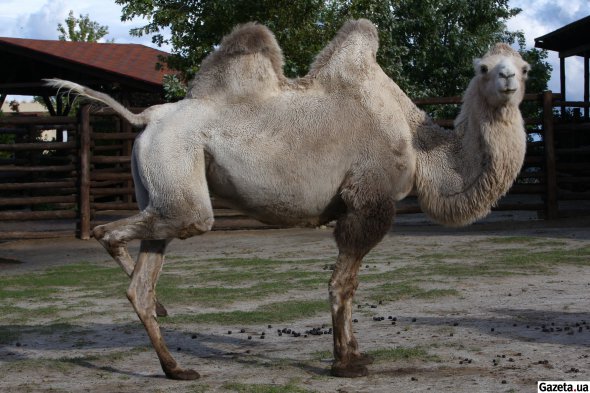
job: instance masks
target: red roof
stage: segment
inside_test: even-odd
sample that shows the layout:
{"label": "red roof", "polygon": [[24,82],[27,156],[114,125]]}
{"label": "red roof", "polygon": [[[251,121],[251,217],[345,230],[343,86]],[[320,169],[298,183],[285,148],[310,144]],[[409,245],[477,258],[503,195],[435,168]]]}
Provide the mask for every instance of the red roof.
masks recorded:
{"label": "red roof", "polygon": [[138,44],[97,43],[26,39],[0,37],[0,43],[7,43],[25,49],[31,50],[47,56],[56,58],[77,64],[96,68],[100,70],[110,72],[142,81],[162,86],[163,75],[177,72],[164,69],[155,70],[160,56],[169,57],[169,53]]}

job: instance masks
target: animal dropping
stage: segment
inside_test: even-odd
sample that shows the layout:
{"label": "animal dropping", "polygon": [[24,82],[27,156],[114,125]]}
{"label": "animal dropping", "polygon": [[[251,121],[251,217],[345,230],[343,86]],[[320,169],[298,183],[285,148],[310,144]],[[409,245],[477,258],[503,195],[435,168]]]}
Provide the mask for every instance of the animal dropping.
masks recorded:
{"label": "animal dropping", "polygon": [[[347,22],[317,57],[306,76],[290,80],[283,75],[283,54],[272,33],[264,26],[250,23],[236,27],[202,63],[199,71],[189,85],[187,97],[179,102],[153,106],[136,115],[107,95],[72,82],[54,79],[46,84],[106,103],[133,125],[146,127],[133,143],[132,170],[140,212],[134,216],[95,227],[92,233],[132,280],[126,294],[145,328],[167,377],[174,379],[197,379],[199,372],[180,367],[165,343],[156,317],[167,310],[157,302],[154,294],[167,244],[174,238],[182,239],[210,232],[214,222],[210,196],[265,223],[314,228],[336,220],[334,232],[338,255],[328,287],[332,315],[334,360],[330,373],[340,377],[362,377],[373,359],[360,351],[352,326],[351,309],[364,256],[381,241],[392,225],[396,204],[414,189],[423,211],[440,224],[455,226],[468,224],[488,214],[493,204],[508,191],[520,170],[525,155],[526,137],[519,108],[529,65],[507,44],[497,44],[474,63],[475,75],[464,93],[462,108],[452,131],[438,127],[377,65],[378,33],[371,21],[361,19]],[[142,240],[136,261],[128,254],[127,242],[138,239]]]}

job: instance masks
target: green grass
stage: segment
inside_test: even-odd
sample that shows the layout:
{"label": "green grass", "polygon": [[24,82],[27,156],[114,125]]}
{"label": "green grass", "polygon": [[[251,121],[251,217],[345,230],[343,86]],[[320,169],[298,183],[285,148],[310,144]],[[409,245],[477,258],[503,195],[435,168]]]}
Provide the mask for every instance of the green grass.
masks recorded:
{"label": "green grass", "polygon": [[[331,270],[323,270],[333,259],[303,259],[233,258],[198,261],[189,257],[172,257],[165,266],[156,290],[159,298],[172,312],[166,323],[183,323],[188,322],[250,324],[290,321],[320,312],[329,313],[328,301],[320,300],[282,302],[286,293],[313,293],[325,297]],[[452,287],[454,281],[482,277],[502,277],[514,275],[549,274],[558,266],[567,265],[586,267],[590,265],[590,246],[575,247],[577,243],[536,237],[515,236],[511,237],[492,237],[480,240],[473,246],[464,242],[448,245],[415,247],[412,252],[393,256],[382,251],[364,263],[359,278],[361,285],[360,296],[372,301],[395,301],[407,298],[430,299],[461,294]],[[42,318],[49,324],[72,322],[89,315],[87,311],[103,298],[123,298],[129,281],[118,266],[103,266],[86,262],[80,263],[51,268],[38,273],[29,273],[0,277],[0,311],[4,323],[24,325],[35,318]],[[225,311],[186,315],[174,313],[175,307],[190,304],[229,309]],[[261,301],[268,304],[249,311],[238,311],[236,305],[251,301]],[[71,299],[66,303],[61,302],[64,297]]]}
{"label": "green grass", "polygon": [[5,276],[0,278],[0,301],[6,299],[13,299],[18,300],[22,299],[38,301],[53,298],[66,288],[82,289],[86,291],[101,290],[121,290],[126,287],[127,283],[124,275],[119,268],[111,268],[103,267],[89,263],[82,262],[78,264],[74,264],[51,268],[40,273]]}
{"label": "green grass", "polygon": [[19,330],[12,326],[0,326],[0,345],[4,345],[11,344],[19,340],[23,332]]}
{"label": "green grass", "polygon": [[272,323],[287,322],[314,315],[320,312],[329,312],[329,305],[327,300],[310,300],[308,301],[289,301],[272,303],[260,306],[252,311],[232,311],[197,314],[184,314],[174,315],[165,319],[165,323],[193,323],[197,322],[201,323],[238,324],[249,324]]}
{"label": "green grass", "polygon": [[274,272],[270,271],[253,274],[242,273],[238,270],[226,273],[222,272],[203,274],[199,281],[204,281],[204,277],[208,278],[205,283],[189,284],[183,279],[171,274],[164,274],[157,286],[158,297],[164,302],[181,303],[185,302],[201,304],[207,306],[227,306],[237,301],[246,300],[255,300],[282,294],[290,290],[311,290],[316,289],[320,286],[327,287],[329,274],[324,272]]}
{"label": "green grass", "polygon": [[[520,236],[514,237],[490,238],[479,243],[480,247],[467,247],[463,244],[458,245],[445,252],[431,252],[426,248],[414,256],[401,258],[401,262],[407,262],[410,258],[410,263],[398,268],[389,268],[385,271],[376,272],[372,269],[360,272],[360,283],[365,283],[368,300],[375,301],[381,300],[394,301],[406,298],[418,298],[427,299],[445,296],[458,296],[460,293],[451,287],[445,287],[444,281],[468,279],[474,277],[503,277],[517,275],[550,274],[557,265],[590,266],[590,246],[566,249],[564,241],[547,241],[543,239]],[[423,287],[424,283],[430,283],[442,280],[443,284],[441,288],[427,289]],[[489,244],[507,244],[506,248],[493,247],[493,251],[484,251]]]}
{"label": "green grass", "polygon": [[423,347],[413,347],[409,348],[403,347],[398,347],[391,349],[380,349],[369,351],[368,354],[374,357],[376,362],[383,361],[393,362],[396,361],[419,360],[424,361],[441,361],[438,356],[429,354]]}
{"label": "green grass", "polygon": [[389,301],[395,301],[408,298],[431,299],[446,296],[456,296],[460,293],[454,289],[448,288],[424,289],[412,282],[396,282],[392,283],[387,283],[375,286],[369,289],[369,299],[375,302],[382,300]]}
{"label": "green grass", "polygon": [[533,246],[538,247],[538,246],[553,247],[562,247],[568,244],[566,241],[560,240],[550,240],[542,238],[537,237],[521,236],[511,236],[507,237],[494,237],[486,239],[485,242],[493,244],[518,244],[523,245],[529,247]]}

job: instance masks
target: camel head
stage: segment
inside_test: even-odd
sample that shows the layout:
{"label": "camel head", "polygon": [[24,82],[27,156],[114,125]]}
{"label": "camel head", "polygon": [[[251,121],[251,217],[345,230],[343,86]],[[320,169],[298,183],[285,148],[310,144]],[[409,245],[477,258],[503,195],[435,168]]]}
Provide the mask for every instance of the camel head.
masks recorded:
{"label": "camel head", "polygon": [[530,68],[529,64],[523,60],[519,53],[506,44],[502,43],[498,43],[492,48],[481,58],[474,61],[474,66],[476,75],[475,80],[479,81],[479,89],[482,97],[485,97],[487,104],[493,107],[499,107],[509,105],[514,105],[518,106],[522,100],[525,92],[525,84]]}

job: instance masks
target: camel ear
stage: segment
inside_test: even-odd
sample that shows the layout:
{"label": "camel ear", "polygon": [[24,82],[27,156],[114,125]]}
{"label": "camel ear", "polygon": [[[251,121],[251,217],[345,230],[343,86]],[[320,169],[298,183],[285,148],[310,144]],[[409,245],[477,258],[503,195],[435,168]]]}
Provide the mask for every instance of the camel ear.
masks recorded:
{"label": "camel ear", "polygon": [[528,63],[524,65],[522,69],[523,75],[525,78],[528,77],[528,74],[531,69],[531,67]]}

